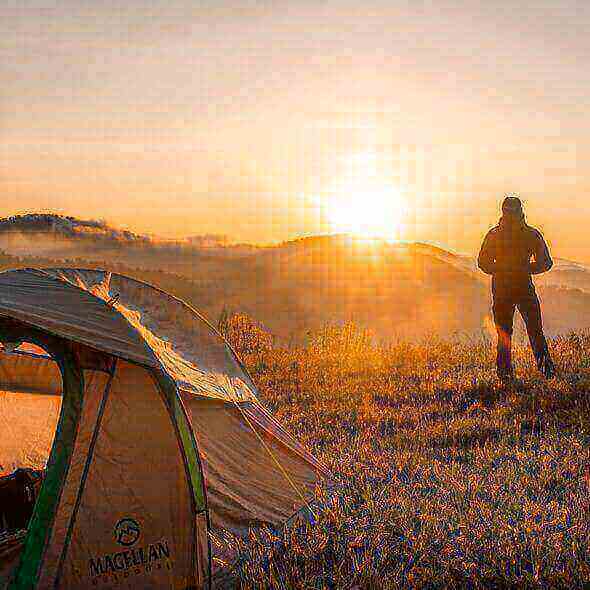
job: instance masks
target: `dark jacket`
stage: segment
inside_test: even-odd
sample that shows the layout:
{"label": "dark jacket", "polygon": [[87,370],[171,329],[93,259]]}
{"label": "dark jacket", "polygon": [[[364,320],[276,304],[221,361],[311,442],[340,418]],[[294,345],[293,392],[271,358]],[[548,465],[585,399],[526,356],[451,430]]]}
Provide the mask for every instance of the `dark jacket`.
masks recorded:
{"label": "dark jacket", "polygon": [[484,240],[478,259],[478,266],[485,273],[494,276],[493,287],[495,293],[499,288],[503,291],[519,291],[523,289],[529,290],[533,288],[531,279],[531,275],[543,273],[549,270],[553,264],[546,242],[538,230],[527,225],[524,219],[515,219],[503,217],[498,225],[489,231]]}

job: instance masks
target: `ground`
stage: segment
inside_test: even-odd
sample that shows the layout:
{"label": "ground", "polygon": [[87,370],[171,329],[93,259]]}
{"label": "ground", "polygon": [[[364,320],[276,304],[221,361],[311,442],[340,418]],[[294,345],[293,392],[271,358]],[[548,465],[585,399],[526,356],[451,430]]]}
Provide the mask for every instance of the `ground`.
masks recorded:
{"label": "ground", "polygon": [[336,484],[332,491],[318,489],[313,521],[282,531],[254,532],[247,546],[233,539],[243,550],[235,575],[237,585],[246,588],[564,588],[590,587],[590,335],[577,334],[552,340],[551,346],[560,374],[553,382],[546,382],[536,371],[528,348],[518,345],[515,356],[521,383],[509,390],[498,385],[493,369],[491,342],[425,341],[420,344],[376,345],[369,336],[353,326],[326,330],[300,348],[274,348],[265,340],[247,343],[242,353],[268,408],[333,471]]}

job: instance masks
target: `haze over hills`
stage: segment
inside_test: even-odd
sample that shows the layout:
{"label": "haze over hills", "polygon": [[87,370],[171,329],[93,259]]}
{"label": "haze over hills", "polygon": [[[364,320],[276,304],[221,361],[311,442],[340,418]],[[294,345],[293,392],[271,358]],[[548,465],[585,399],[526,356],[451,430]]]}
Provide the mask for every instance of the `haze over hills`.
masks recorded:
{"label": "haze over hills", "polygon": [[[282,339],[299,338],[327,323],[340,323],[351,320],[369,328],[382,338],[420,338],[431,334],[479,336],[490,331],[488,278],[478,271],[472,258],[426,244],[395,244],[357,239],[344,235],[303,238],[271,247],[233,246],[212,237],[172,242],[113,228],[103,221],[87,221],[52,215],[30,214],[0,220],[0,247],[5,253],[0,262],[2,267],[61,265],[106,267],[152,282],[188,301],[215,322],[222,310],[239,311],[249,314],[271,332]],[[552,335],[590,327],[590,271],[581,264],[558,260],[555,269],[537,280],[544,307],[546,329]]]}
{"label": "haze over hills", "polygon": [[155,236],[143,235],[113,227],[103,220],[82,220],[74,217],[49,214],[32,213],[0,219],[0,249],[10,254],[20,256],[43,256],[57,259],[80,258],[90,261],[121,262],[146,269],[161,268],[191,276],[195,256],[203,261],[209,256],[214,257],[220,251],[225,258],[246,255],[258,250],[256,246],[245,244],[229,244],[226,237],[213,235],[193,236],[183,240],[165,240]]}

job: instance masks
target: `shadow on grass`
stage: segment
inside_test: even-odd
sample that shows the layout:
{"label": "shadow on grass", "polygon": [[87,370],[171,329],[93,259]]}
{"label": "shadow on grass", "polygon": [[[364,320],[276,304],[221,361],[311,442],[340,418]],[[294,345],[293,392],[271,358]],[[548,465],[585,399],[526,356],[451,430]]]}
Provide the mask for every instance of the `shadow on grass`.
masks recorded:
{"label": "shadow on grass", "polygon": [[508,394],[510,393],[508,389],[504,388],[495,387],[487,383],[478,383],[477,385],[464,389],[462,397],[471,404],[478,403],[487,408],[491,407],[499,403],[504,402]]}

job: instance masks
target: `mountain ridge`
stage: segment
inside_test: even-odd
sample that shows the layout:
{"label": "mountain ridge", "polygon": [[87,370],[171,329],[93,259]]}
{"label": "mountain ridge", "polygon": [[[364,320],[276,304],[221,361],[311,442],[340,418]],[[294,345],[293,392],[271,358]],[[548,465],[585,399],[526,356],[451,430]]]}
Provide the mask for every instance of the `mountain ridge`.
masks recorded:
{"label": "mountain ridge", "polygon": [[[381,240],[364,240],[343,234],[304,237],[273,246],[241,250],[230,247],[160,246],[146,236],[119,231],[104,222],[41,214],[31,214],[0,220],[0,247],[5,253],[2,266],[82,266],[107,268],[136,276],[181,296],[214,321],[225,310],[247,313],[280,339],[300,338],[324,325],[353,321],[372,330],[378,337],[412,339],[435,335],[446,337],[455,334],[478,336],[491,333],[489,278],[477,270],[474,258],[446,251],[439,246],[422,243],[391,243]],[[552,335],[590,326],[590,274],[582,264],[558,261],[555,269],[536,280],[543,303],[546,331]]]}

